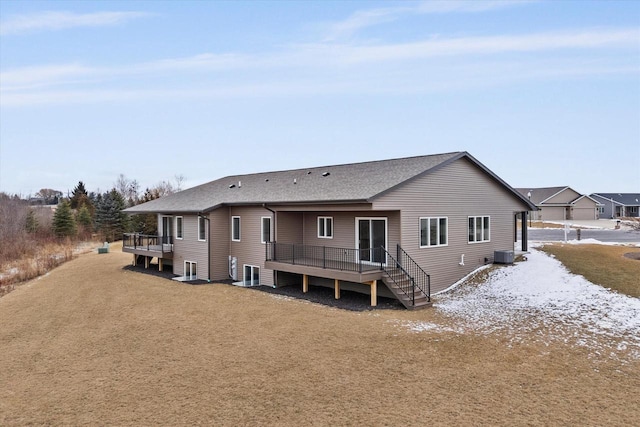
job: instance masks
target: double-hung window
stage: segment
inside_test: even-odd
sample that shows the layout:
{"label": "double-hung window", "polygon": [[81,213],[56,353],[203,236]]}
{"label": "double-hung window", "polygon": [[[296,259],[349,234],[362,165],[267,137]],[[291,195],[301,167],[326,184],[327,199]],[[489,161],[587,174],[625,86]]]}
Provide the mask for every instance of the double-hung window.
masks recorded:
{"label": "double-hung window", "polygon": [[482,242],[486,242],[490,241],[490,216],[475,216],[473,217],[468,217],[468,242],[471,243]]}
{"label": "double-hung window", "polygon": [[271,226],[271,217],[262,217],[261,220],[261,242],[264,243],[268,243],[272,241]]}
{"label": "double-hung window", "polygon": [[201,241],[206,241],[206,224],[205,217],[202,216],[198,216],[198,240]]}
{"label": "double-hung window", "polygon": [[232,216],[232,231],[231,235],[232,241],[241,241],[241,223],[240,216]]}
{"label": "double-hung window", "polygon": [[333,238],[333,217],[318,217],[318,238]]}
{"label": "double-hung window", "polygon": [[181,216],[177,216],[176,219],[176,239],[183,239],[183,217]]}
{"label": "double-hung window", "polygon": [[445,246],[448,244],[448,217],[424,217],[420,219],[420,247]]}

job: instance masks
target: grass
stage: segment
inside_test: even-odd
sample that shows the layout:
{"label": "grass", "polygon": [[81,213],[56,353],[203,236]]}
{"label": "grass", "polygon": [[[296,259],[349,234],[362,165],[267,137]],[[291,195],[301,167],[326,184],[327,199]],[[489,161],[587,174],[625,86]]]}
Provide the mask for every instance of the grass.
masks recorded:
{"label": "grass", "polygon": [[399,325],[405,322],[453,322],[434,309],[418,311],[386,310],[351,312],[228,285],[214,284],[194,286],[125,270],[132,258],[113,245],[110,254],[87,253],[58,267],[49,274],[21,285],[0,300],[0,385],[0,425],[285,425],[585,425],[622,426],[640,418],[639,390],[640,361],[633,359],[623,363],[606,357],[590,358],[587,350],[560,343],[512,342],[499,333],[477,335],[443,331],[414,333]]}
{"label": "grass", "polygon": [[640,248],[624,246],[596,245],[589,245],[547,244],[541,248],[546,252],[553,255],[572,272],[583,276],[589,281],[634,297],[640,297],[640,260],[634,260],[623,255],[630,252],[640,252]]}

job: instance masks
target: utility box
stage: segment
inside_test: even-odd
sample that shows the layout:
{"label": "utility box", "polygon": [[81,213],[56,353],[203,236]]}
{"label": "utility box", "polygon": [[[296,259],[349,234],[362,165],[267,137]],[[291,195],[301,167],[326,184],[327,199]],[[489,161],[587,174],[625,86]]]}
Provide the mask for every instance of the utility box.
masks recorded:
{"label": "utility box", "polygon": [[513,264],[514,260],[514,251],[510,250],[505,250],[503,251],[495,251],[494,254],[494,263],[501,264]]}

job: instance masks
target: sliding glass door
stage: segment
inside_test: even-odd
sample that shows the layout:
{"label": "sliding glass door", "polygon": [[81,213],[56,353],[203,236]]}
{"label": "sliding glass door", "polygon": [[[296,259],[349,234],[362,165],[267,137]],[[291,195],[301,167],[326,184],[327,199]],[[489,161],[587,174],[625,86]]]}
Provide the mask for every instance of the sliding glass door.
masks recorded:
{"label": "sliding glass door", "polygon": [[387,218],[356,218],[356,243],[359,250],[360,261],[379,263],[386,263],[386,256],[380,247],[387,247]]}

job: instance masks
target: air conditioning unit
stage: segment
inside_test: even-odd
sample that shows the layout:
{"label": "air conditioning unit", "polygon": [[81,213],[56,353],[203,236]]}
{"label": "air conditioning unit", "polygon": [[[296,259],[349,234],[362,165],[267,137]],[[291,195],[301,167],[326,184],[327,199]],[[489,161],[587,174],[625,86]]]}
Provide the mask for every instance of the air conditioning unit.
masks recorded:
{"label": "air conditioning unit", "polygon": [[513,264],[514,260],[514,251],[510,250],[504,250],[502,251],[495,251],[494,254],[494,263],[503,264]]}

